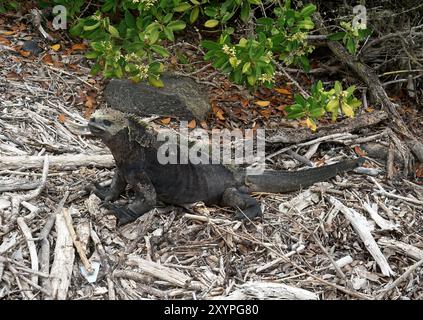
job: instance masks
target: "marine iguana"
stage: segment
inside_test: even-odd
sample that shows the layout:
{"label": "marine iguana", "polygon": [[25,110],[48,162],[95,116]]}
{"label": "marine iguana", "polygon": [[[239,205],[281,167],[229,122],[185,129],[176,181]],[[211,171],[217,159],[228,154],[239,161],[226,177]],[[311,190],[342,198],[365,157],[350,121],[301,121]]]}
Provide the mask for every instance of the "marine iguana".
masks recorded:
{"label": "marine iguana", "polygon": [[[92,134],[101,139],[110,150],[115,160],[117,168],[109,190],[102,189],[97,185],[93,190],[95,194],[105,201],[106,206],[115,212],[119,225],[131,222],[154,207],[158,201],[170,204],[179,205],[203,201],[206,205],[215,204],[232,207],[237,210],[235,218],[247,217],[251,219],[262,214],[260,203],[249,194],[253,192],[288,192],[297,190],[328,179],[342,172],[354,169],[363,162],[364,158],[350,159],[326,166],[293,172],[266,170],[261,175],[247,175],[245,170],[240,168],[234,169],[222,164],[160,164],[157,158],[158,147],[161,143],[157,141],[156,136],[148,124],[140,122],[136,117],[111,109],[100,109],[91,116],[88,125]],[[110,203],[115,200],[125,191],[127,184],[135,190],[135,201],[123,207]]]}

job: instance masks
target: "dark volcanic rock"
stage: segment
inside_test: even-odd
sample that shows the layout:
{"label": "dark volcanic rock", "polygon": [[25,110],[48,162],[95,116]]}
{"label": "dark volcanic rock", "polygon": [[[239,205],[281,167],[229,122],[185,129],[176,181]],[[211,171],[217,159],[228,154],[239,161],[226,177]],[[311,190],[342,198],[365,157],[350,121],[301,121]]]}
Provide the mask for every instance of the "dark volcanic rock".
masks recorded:
{"label": "dark volcanic rock", "polygon": [[171,75],[163,75],[161,79],[164,83],[164,88],[157,88],[143,82],[136,84],[129,80],[112,79],[106,87],[104,93],[106,100],[111,107],[118,110],[139,115],[155,115],[177,117],[181,119],[188,120],[195,118],[200,120],[204,119],[207,113],[210,109],[210,104],[205,90],[191,79],[187,77]]}

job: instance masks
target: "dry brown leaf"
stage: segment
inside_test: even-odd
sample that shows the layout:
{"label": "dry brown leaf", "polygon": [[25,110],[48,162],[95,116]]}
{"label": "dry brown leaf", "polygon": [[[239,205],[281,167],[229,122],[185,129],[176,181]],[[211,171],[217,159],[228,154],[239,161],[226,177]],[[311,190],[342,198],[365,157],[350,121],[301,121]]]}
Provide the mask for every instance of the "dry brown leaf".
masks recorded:
{"label": "dry brown leaf", "polygon": [[264,109],[259,111],[262,116],[266,119],[268,119],[270,116],[272,112],[272,110],[270,109]]}
{"label": "dry brown leaf", "polygon": [[192,120],[188,123],[188,128],[190,129],[194,129],[196,126],[196,120],[194,119]]}
{"label": "dry brown leaf", "polygon": [[1,31],[0,33],[5,36],[10,36],[16,33],[16,31]]}
{"label": "dry brown leaf", "polygon": [[31,54],[31,52],[29,51],[20,50],[19,52],[21,56],[25,57],[29,57]]}
{"label": "dry brown leaf", "polygon": [[17,80],[21,80],[22,78],[23,77],[15,72],[10,72],[6,74],[6,78],[11,79]]}
{"label": "dry brown leaf", "polygon": [[286,95],[292,95],[292,93],[289,89],[285,88],[275,88],[276,91],[281,94]]}
{"label": "dry brown leaf", "polygon": [[87,49],[87,46],[86,45],[82,43],[80,43],[72,45],[71,50],[74,51],[82,51]]}
{"label": "dry brown leaf", "polygon": [[255,101],[254,103],[259,106],[264,107],[266,107],[270,105],[270,101],[257,100],[259,101]]}
{"label": "dry brown leaf", "polygon": [[10,45],[11,43],[12,42],[8,39],[4,37],[0,36],[0,43],[4,44],[5,45]]}
{"label": "dry brown leaf", "polygon": [[205,122],[204,120],[200,122],[201,127],[206,130],[208,130],[208,126],[206,122],[206,120]]}
{"label": "dry brown leaf", "polygon": [[59,114],[58,117],[58,121],[62,123],[64,123],[66,119],[65,115],[63,114]]}
{"label": "dry brown leaf", "polygon": [[171,119],[170,117],[166,117],[168,118],[164,118],[160,120],[161,123],[165,125],[168,125],[170,123]]}
{"label": "dry brown leaf", "polygon": [[244,108],[246,108],[249,104],[249,100],[245,99],[241,99],[241,103]]}
{"label": "dry brown leaf", "polygon": [[53,60],[52,56],[50,54],[46,54],[42,59],[45,64],[49,64],[52,65],[54,63]]}

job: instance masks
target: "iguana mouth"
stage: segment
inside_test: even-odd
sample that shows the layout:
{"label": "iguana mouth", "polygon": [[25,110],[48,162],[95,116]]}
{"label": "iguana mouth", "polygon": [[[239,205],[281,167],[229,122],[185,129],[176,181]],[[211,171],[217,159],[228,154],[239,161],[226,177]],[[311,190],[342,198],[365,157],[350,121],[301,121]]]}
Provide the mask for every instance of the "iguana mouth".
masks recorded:
{"label": "iguana mouth", "polygon": [[91,132],[91,133],[95,134],[100,133],[105,131],[105,130],[104,126],[101,125],[92,121],[89,121],[88,126]]}

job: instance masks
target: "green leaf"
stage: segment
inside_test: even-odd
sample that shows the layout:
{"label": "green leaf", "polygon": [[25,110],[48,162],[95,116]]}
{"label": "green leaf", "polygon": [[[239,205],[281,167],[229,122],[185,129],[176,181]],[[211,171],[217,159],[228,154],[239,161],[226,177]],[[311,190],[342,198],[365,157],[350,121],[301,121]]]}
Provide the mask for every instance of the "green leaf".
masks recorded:
{"label": "green leaf", "polygon": [[164,84],[162,80],[157,78],[154,76],[149,76],[148,79],[148,81],[152,86],[160,88],[165,86],[164,85]]}
{"label": "green leaf", "polygon": [[342,92],[342,86],[340,82],[339,81],[335,81],[334,90],[335,88],[335,94],[338,95]]}
{"label": "green leaf", "polygon": [[199,15],[200,9],[200,8],[201,7],[197,6],[191,11],[190,16],[190,23],[192,24],[197,21]]}
{"label": "green leaf", "polygon": [[[159,38],[160,34],[160,33],[159,29],[154,29],[148,34],[148,38],[151,45],[152,44],[156,43]],[[141,39],[142,41],[145,39]]]}
{"label": "green leaf", "polygon": [[203,40],[200,45],[208,50],[218,50],[222,47],[219,44],[213,41],[209,40]]}
{"label": "green leaf", "polygon": [[357,86],[353,85],[351,86],[345,90],[347,94],[346,95],[347,99],[348,98],[352,95],[356,88],[356,87]]}
{"label": "green leaf", "polygon": [[332,34],[328,36],[328,39],[334,41],[338,41],[343,39],[346,33],[344,32],[338,32],[333,34]]}
{"label": "green leaf", "polygon": [[350,37],[347,41],[346,47],[350,54],[355,54],[357,47],[356,49],[356,45],[353,39],[351,38]]}
{"label": "green leaf", "polygon": [[183,30],[186,26],[186,23],[182,21],[178,20],[177,21],[173,21],[168,24],[167,27],[173,31]]}
{"label": "green leaf", "polygon": [[358,108],[358,107],[362,105],[362,102],[359,100],[355,98],[351,101],[350,100],[348,104],[354,109],[354,110]]}
{"label": "green leaf", "polygon": [[246,73],[250,70],[251,64],[250,62],[247,62],[243,65],[242,72],[244,74]]}
{"label": "green leaf", "polygon": [[307,18],[301,21],[297,24],[300,29],[303,29],[310,30],[314,28],[314,24],[312,20],[309,18]]}
{"label": "green leaf", "polygon": [[175,7],[174,10],[176,12],[184,12],[190,9],[191,7],[191,5],[190,4],[185,2],[186,3],[182,3]]}
{"label": "green leaf", "polygon": [[241,20],[245,23],[249,20],[250,14],[250,5],[248,3],[244,3],[241,9],[241,13],[240,14]]}
{"label": "green leaf", "polygon": [[125,22],[127,26],[127,27],[135,29],[136,27],[136,22],[134,17],[129,11],[125,11]]}
{"label": "green leaf", "polygon": [[255,76],[251,75],[250,75],[248,76],[247,77],[247,81],[250,86],[254,86],[255,85],[257,80]]}
{"label": "green leaf", "polygon": [[120,36],[118,31],[114,26],[110,25],[109,25],[108,29],[109,33],[113,36],[111,37],[119,38]]}
{"label": "green leaf", "polygon": [[94,59],[98,57],[99,55],[99,53],[95,51],[91,51],[87,53],[86,52],[85,57],[88,59]]}
{"label": "green leaf", "polygon": [[166,36],[170,41],[174,41],[174,36],[173,32],[170,28],[166,27],[165,26],[163,30]]}
{"label": "green leaf", "polygon": [[163,46],[157,45],[151,45],[150,48],[155,52],[159,54],[164,57],[168,57],[170,54]]}
{"label": "green leaf", "polygon": [[204,25],[204,26],[208,28],[212,28],[216,27],[219,23],[219,21],[214,19],[210,19],[212,20],[207,20]]}
{"label": "green leaf", "polygon": [[338,110],[339,106],[339,100],[337,99],[331,99],[328,103],[326,107],[326,110],[330,112],[336,112],[334,111]]}
{"label": "green leaf", "polygon": [[83,24],[81,23],[79,23],[75,25],[70,28],[69,32],[72,37],[75,37],[81,35],[81,34],[83,30]]}
{"label": "green leaf", "polygon": [[349,117],[353,117],[354,115],[354,111],[352,107],[353,106],[351,106],[344,102],[342,102],[341,105],[342,112],[343,112],[345,116]]}
{"label": "green leaf", "polygon": [[303,17],[309,16],[316,11],[317,7],[313,4],[308,4],[300,11],[300,15]]}
{"label": "green leaf", "polygon": [[97,29],[100,25],[100,21],[95,22],[97,23],[85,25],[83,27],[84,31],[91,31]]}

